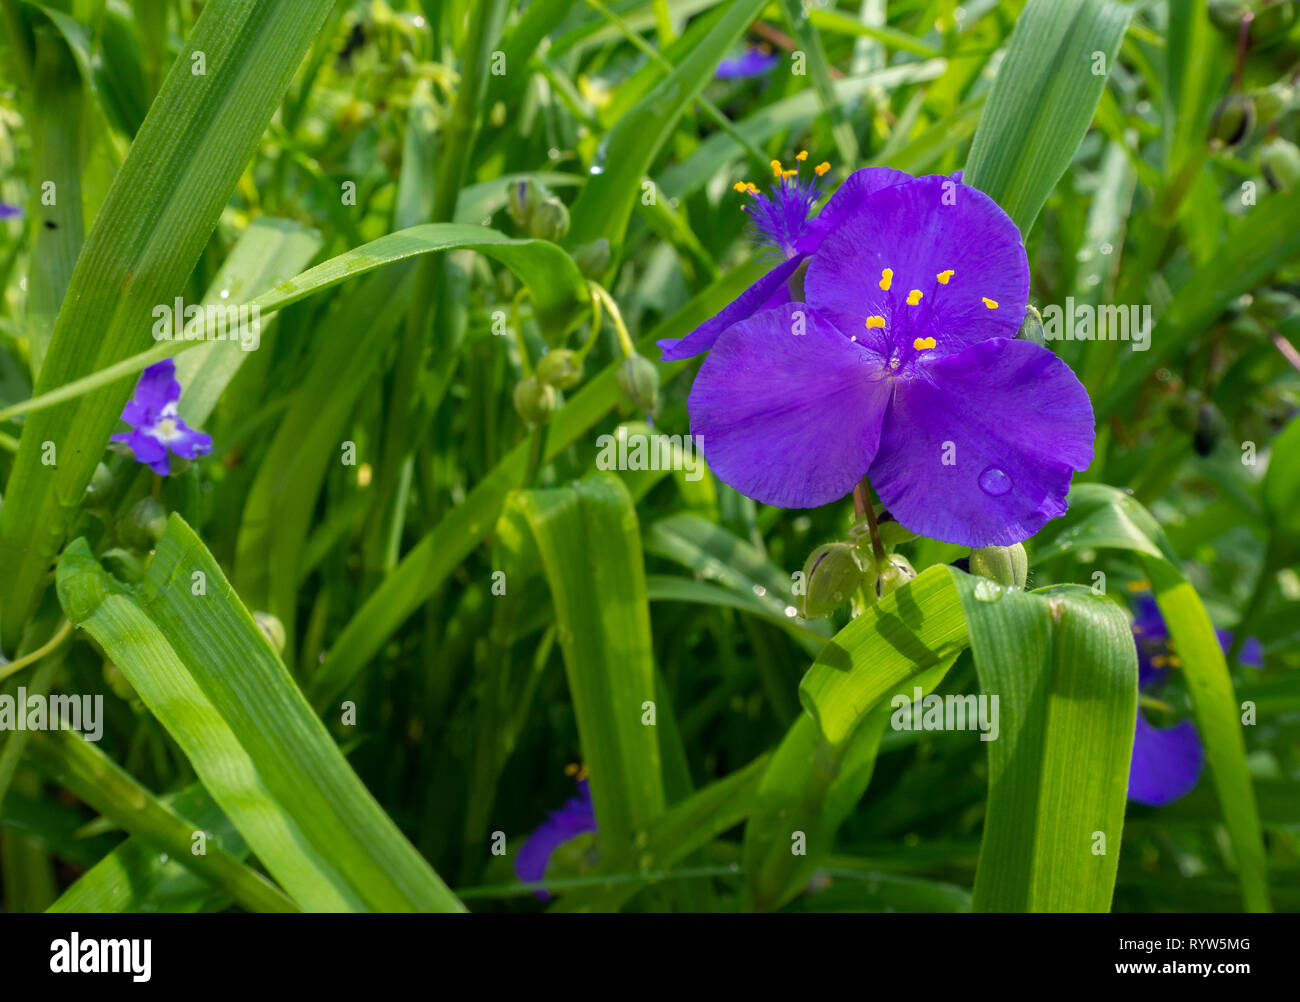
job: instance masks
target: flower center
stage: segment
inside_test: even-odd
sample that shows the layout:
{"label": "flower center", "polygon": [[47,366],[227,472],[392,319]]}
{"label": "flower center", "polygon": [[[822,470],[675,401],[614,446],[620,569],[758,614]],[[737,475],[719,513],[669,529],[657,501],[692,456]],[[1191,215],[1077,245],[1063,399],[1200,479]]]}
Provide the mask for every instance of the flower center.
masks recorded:
{"label": "flower center", "polygon": [[[894,308],[889,315],[875,314],[865,317],[864,326],[867,331],[881,332],[865,336],[862,343],[881,357],[892,374],[938,346],[938,340],[932,335],[911,337],[909,352],[907,335],[923,320],[924,315],[909,315],[907,311]],[[882,270],[878,285],[882,292],[891,292],[896,272],[887,266]],[[913,288],[905,295],[904,302],[907,307],[919,307],[926,296],[922,289]],[[956,273],[954,269],[946,269],[934,275],[938,286],[948,286]],[[986,309],[998,309],[998,302],[987,297],[981,297]],[[859,341],[855,335],[852,340]]]}

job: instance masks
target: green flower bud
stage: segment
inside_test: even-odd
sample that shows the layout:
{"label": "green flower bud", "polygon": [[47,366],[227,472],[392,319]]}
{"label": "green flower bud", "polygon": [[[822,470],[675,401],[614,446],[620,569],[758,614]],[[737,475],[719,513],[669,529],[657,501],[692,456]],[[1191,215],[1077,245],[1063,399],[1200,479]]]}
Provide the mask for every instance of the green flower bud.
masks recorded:
{"label": "green flower bud", "polygon": [[508,186],[508,194],[506,206],[507,212],[514,223],[521,228],[527,228],[535,211],[546,197],[546,193],[531,177],[520,181],[511,181]]}
{"label": "green flower bud", "polygon": [[582,377],[581,362],[574,351],[567,349],[557,349],[549,352],[541,359],[536,368],[536,375],[538,380],[562,390],[569,390],[580,382]]}
{"label": "green flower bud", "polygon": [[534,375],[520,381],[515,388],[513,397],[516,410],[525,421],[533,425],[544,425],[558,405],[558,398],[554,387],[549,384],[540,382]]}
{"label": "green flower bud", "polygon": [[917,576],[916,572],[908,560],[900,554],[892,553],[886,555],[884,563],[878,566],[873,578],[873,592],[878,599],[887,596]]}
{"label": "green flower bud", "polygon": [[1220,438],[1227,429],[1227,423],[1219,409],[1212,402],[1206,401],[1198,409],[1196,426],[1193,436],[1193,446],[1198,455],[1205,457],[1212,453]]}
{"label": "green flower bud", "polygon": [[528,231],[533,237],[551,241],[558,241],[566,235],[570,226],[569,212],[563,202],[555,196],[546,199],[535,209],[528,223]]}
{"label": "green flower bud", "polygon": [[653,413],[657,405],[657,397],[660,379],[658,370],[655,364],[639,354],[635,354],[625,359],[617,373],[617,383],[624,396],[635,406],[648,413]]}
{"label": "green flower bud", "polygon": [[1285,322],[1300,313],[1300,299],[1293,295],[1282,290],[1268,289],[1256,294],[1251,305],[1251,312],[1253,316],[1264,322],[1275,326]]}
{"label": "green flower bud", "polygon": [[1291,142],[1280,137],[1272,137],[1260,150],[1260,165],[1266,179],[1272,188],[1279,191],[1290,191],[1300,180],[1300,150]]}
{"label": "green flower bud", "polygon": [[162,503],[152,496],[146,496],[136,503],[118,525],[118,536],[127,545],[138,550],[151,550],[166,530],[167,512]]}
{"label": "green flower bud", "polygon": [[993,546],[972,550],[969,563],[970,573],[990,579],[1003,586],[1021,588],[1025,586],[1028,574],[1028,563],[1026,550],[1022,544],[1018,543],[1008,547]]}
{"label": "green flower bud", "polygon": [[1213,24],[1222,31],[1235,37],[1242,20],[1250,10],[1250,3],[1246,0],[1210,0],[1208,7],[1208,14]]}
{"label": "green flower bud", "polygon": [[144,577],[147,569],[146,564],[136,553],[116,546],[104,552],[100,558],[101,562],[110,573],[119,580],[131,583],[139,583]]}
{"label": "green flower bud", "polygon": [[856,546],[846,542],[834,542],[821,545],[810,554],[804,566],[804,593],[801,597],[801,615],[807,619],[819,618],[827,615],[850,599],[860,586],[864,576],[864,570]]}
{"label": "green flower bud", "polygon": [[1249,30],[1249,37],[1252,42],[1261,43],[1277,38],[1289,30],[1295,18],[1294,0],[1265,0],[1254,7],[1255,14]]}
{"label": "green flower bud", "polygon": [[112,491],[115,483],[115,478],[107,465],[101,462],[97,466],[90,482],[86,489],[83,501],[87,508],[93,508],[104,504],[107,498]]}
{"label": "green flower bud", "polygon": [[106,685],[110,688],[112,692],[124,701],[130,701],[136,698],[135,690],[120,668],[114,663],[110,661],[105,661],[102,670],[102,676]]}
{"label": "green flower bud", "polygon": [[1280,82],[1255,92],[1252,96],[1258,124],[1266,126],[1272,123],[1294,107],[1296,100],[1296,89],[1288,83]]}
{"label": "green flower bud", "polygon": [[1211,118],[1209,133],[1210,140],[1228,147],[1234,147],[1244,140],[1254,125],[1255,119],[1255,107],[1251,98],[1239,94],[1229,96],[1220,101]]}
{"label": "green flower bud", "polygon": [[579,246],[573,252],[572,257],[580,273],[586,278],[598,281],[608,269],[611,261],[611,252],[608,240],[602,237],[593,242]]}
{"label": "green flower bud", "polygon": [[253,615],[254,621],[275,651],[277,655],[282,654],[286,643],[286,632],[282,623],[277,617],[262,611],[255,611]]}
{"label": "green flower bud", "polygon": [[1045,345],[1046,341],[1041,315],[1037,309],[1031,305],[1027,305],[1024,319],[1016,336],[1017,339],[1029,341],[1041,345]]}

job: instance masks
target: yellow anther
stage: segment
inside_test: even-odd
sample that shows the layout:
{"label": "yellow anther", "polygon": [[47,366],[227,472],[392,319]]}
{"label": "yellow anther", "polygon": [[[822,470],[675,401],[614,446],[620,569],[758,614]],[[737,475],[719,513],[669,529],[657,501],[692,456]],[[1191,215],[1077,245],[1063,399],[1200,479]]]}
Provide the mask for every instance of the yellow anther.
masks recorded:
{"label": "yellow anther", "polygon": [[1154,655],[1150,660],[1153,667],[1162,668],[1168,664],[1169,659],[1162,655]]}
{"label": "yellow anther", "polygon": [[793,176],[797,174],[797,169],[790,169],[782,171],[781,177],[789,177]]}
{"label": "yellow anther", "polygon": [[747,192],[748,188],[745,182],[736,182],[733,186],[733,190],[739,193],[743,193]]}
{"label": "yellow anther", "polygon": [[1129,591],[1136,592],[1146,591],[1151,589],[1151,584],[1149,580],[1143,579],[1139,580],[1128,582]]}
{"label": "yellow anther", "polygon": [[879,315],[874,315],[867,318],[865,322],[865,326],[867,329],[878,328],[883,328],[885,325],[884,317]]}
{"label": "yellow anther", "polygon": [[921,351],[936,348],[936,339],[933,337],[926,338],[916,338],[913,344],[914,350]]}
{"label": "yellow anther", "polygon": [[795,158],[799,162],[803,162],[807,160],[808,154],[806,150],[798,153]]}
{"label": "yellow anther", "polygon": [[1182,667],[1181,659],[1174,655],[1169,655],[1168,662],[1169,666],[1176,669]]}
{"label": "yellow anther", "polygon": [[998,309],[998,304],[996,301],[986,297],[982,297],[982,301],[988,309]]}
{"label": "yellow anther", "polygon": [[879,283],[879,287],[883,290],[888,291],[891,287],[893,272],[889,267],[882,270],[882,276]]}
{"label": "yellow anther", "polygon": [[936,277],[939,283],[945,285],[948,283],[955,272],[951,269],[938,273]]}
{"label": "yellow anther", "polygon": [[773,171],[774,177],[780,179],[782,172],[782,165],[779,160],[773,159],[769,165]]}
{"label": "yellow anther", "polygon": [[759,192],[758,188],[752,183],[746,182],[746,190],[752,195],[757,195]]}
{"label": "yellow anther", "polygon": [[823,162],[814,168],[815,173],[819,178],[830,170],[830,164],[827,162]]}
{"label": "yellow anther", "polygon": [[920,302],[923,294],[919,289],[914,289],[909,292],[906,301],[908,305],[918,305]]}

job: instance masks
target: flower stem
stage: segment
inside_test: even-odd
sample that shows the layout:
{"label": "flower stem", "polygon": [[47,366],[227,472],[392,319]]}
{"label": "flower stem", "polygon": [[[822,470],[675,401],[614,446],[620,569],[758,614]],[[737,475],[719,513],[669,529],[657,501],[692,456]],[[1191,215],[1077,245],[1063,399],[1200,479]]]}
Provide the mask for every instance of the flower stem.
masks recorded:
{"label": "flower stem", "polygon": [[525,379],[533,374],[521,325],[519,321],[519,308],[524,297],[530,294],[528,288],[524,287],[520,289],[513,299],[511,311],[511,328],[516,338],[521,362],[521,369]]}
{"label": "flower stem", "polygon": [[864,476],[858,485],[854,487],[853,495],[855,514],[858,519],[866,518],[870,535],[874,560],[877,565],[883,563],[886,555],[880,536],[871,499],[871,491],[868,479]]}
{"label": "flower stem", "polygon": [[0,665],[0,682],[31,664],[39,660],[59,647],[71,633],[72,625],[69,621],[65,620],[63,624],[43,646],[7,664]]}

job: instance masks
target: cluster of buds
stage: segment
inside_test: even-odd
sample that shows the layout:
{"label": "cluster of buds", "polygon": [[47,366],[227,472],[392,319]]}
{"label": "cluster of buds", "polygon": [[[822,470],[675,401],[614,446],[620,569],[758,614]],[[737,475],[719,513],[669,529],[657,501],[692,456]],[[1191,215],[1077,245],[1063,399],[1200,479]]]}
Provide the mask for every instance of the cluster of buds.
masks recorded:
{"label": "cluster of buds", "polygon": [[524,420],[533,425],[544,425],[560,404],[559,392],[573,388],[581,381],[583,364],[582,354],[571,349],[561,348],[549,351],[538,363],[534,374],[527,376],[516,385],[514,392],[514,403],[516,410]]}
{"label": "cluster of buds", "polygon": [[510,181],[506,209],[515,225],[535,238],[558,242],[568,233],[570,222],[568,209],[561,200],[531,178],[518,181]]}

